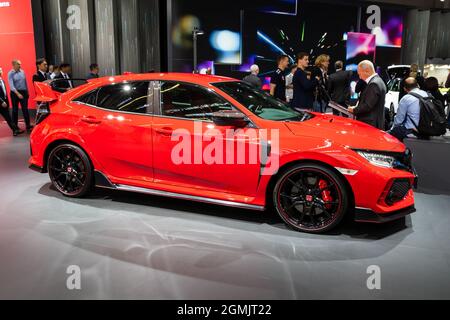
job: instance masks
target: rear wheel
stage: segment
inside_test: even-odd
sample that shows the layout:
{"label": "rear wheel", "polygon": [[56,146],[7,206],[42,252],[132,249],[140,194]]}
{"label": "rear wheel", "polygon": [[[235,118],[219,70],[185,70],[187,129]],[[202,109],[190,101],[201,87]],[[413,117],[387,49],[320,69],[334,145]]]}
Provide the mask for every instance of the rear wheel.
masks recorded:
{"label": "rear wheel", "polygon": [[93,171],[92,166],[86,153],[78,146],[70,144],[64,144],[58,146],[52,150],[48,158],[48,170],[50,178],[55,188],[64,195],[70,197],[82,197],[90,191],[93,185]]}
{"label": "rear wheel", "polygon": [[326,167],[319,164],[300,164],[291,168],[280,177],[275,186],[273,193],[273,201],[276,211],[289,227],[299,231],[313,233],[321,233],[330,230],[339,224],[344,216],[348,209],[349,197],[347,189],[341,177]]}

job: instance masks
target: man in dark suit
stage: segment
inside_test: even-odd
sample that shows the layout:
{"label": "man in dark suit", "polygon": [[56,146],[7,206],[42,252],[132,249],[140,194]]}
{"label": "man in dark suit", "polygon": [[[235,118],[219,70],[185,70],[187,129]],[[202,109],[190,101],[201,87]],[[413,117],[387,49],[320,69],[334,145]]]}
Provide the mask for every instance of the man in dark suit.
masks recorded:
{"label": "man in dark suit", "polygon": [[358,74],[360,78],[367,83],[367,86],[361,94],[359,104],[355,107],[349,107],[349,111],[355,115],[357,120],[364,122],[377,128],[383,131],[385,123],[385,98],[387,90],[385,83],[378,75],[375,71],[373,63],[367,60],[364,60],[358,66]]}
{"label": "man in dark suit", "polygon": [[[346,71],[342,68],[344,66],[342,61],[336,61],[335,66],[336,72],[329,76],[328,85],[328,91],[330,96],[332,100],[342,106],[346,107],[350,102],[351,94],[351,90],[350,86],[352,75],[352,71]],[[337,115],[341,114],[337,110],[333,109],[333,114]]]}
{"label": "man in dark suit", "polygon": [[38,59],[36,62],[37,70],[38,70],[36,74],[34,75],[33,76],[33,83],[36,82],[43,82],[50,79],[50,78],[47,72],[48,70],[48,64],[46,60],[47,59],[41,58],[43,59]]}
{"label": "man in dark suit", "polygon": [[97,63],[93,63],[88,67],[90,68],[90,72],[87,76],[87,79],[95,79],[99,78],[99,65]]}
{"label": "man in dark suit", "polygon": [[[69,80],[71,78],[69,74],[70,74],[71,70],[71,65],[67,63],[62,63],[60,66],[60,74],[55,77],[55,80],[59,80],[55,84],[55,89],[60,92],[65,92],[70,90],[73,89],[73,82]],[[68,79],[65,81],[61,80],[58,79]]]}
{"label": "man in dark suit", "polygon": [[24,131],[20,130],[13,122],[9,113],[9,102],[5,83],[3,79],[2,80],[3,71],[1,67],[0,69],[0,114],[5,120],[12,131],[14,136],[16,136],[22,133],[24,133]]}
{"label": "man in dark suit", "polygon": [[295,109],[312,109],[314,100],[314,90],[320,81],[319,77],[312,77],[311,73],[307,71],[309,64],[309,53],[302,52],[297,55],[297,64],[298,68],[293,77],[293,98],[291,103],[291,107]]}

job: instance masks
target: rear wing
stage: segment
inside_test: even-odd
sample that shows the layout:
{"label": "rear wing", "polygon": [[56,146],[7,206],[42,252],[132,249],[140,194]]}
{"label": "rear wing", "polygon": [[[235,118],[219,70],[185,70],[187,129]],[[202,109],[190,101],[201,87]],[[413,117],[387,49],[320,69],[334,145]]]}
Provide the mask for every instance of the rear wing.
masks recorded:
{"label": "rear wing", "polygon": [[48,80],[44,82],[34,82],[34,84],[36,95],[35,101],[43,103],[49,103],[58,100],[60,96],[64,93],[68,92],[79,85],[88,83],[86,79],[56,79],[52,80]]}

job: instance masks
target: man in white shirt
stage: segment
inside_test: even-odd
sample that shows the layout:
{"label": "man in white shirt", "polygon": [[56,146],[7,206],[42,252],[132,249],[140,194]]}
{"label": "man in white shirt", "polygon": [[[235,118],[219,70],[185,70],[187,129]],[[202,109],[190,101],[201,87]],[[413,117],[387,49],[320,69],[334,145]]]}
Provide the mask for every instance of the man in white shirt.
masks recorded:
{"label": "man in white shirt", "polygon": [[297,70],[297,65],[295,64],[290,67],[290,72],[286,77],[286,97],[288,104],[293,98],[293,91],[294,93],[293,86],[293,77],[295,73]]}

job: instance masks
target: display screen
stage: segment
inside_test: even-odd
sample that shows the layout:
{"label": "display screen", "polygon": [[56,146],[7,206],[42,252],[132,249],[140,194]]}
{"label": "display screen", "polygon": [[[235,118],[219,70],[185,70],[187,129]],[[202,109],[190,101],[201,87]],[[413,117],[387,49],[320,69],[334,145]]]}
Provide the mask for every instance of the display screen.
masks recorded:
{"label": "display screen", "polygon": [[259,0],[259,9],[264,12],[288,15],[297,15],[298,5],[298,0]]}
{"label": "display screen", "polygon": [[[282,54],[287,54],[293,64],[297,53],[306,52],[310,54],[311,65],[320,54],[330,55],[331,61],[329,73],[333,73],[334,62],[340,60],[350,62],[350,68],[354,70],[358,62],[364,58],[374,61],[376,52],[378,65],[384,67],[398,60],[399,53],[392,51],[401,46],[403,26],[403,11],[382,8],[381,13],[380,28],[373,30],[367,30],[365,15],[361,20],[361,33],[372,34],[372,37],[350,35],[358,29],[358,12],[360,8],[357,4],[343,3],[338,4],[329,2],[282,0],[256,0],[217,2],[205,0],[174,0],[172,7],[172,26],[170,30],[171,42],[170,70],[181,72],[193,72],[193,51],[192,30],[196,27],[205,32],[198,36],[198,62],[213,62],[216,74],[238,78],[243,78],[250,70],[251,64],[256,64],[260,67],[261,77],[269,76],[276,68],[276,58]],[[377,53],[374,49],[373,39],[376,39]],[[366,7],[362,7],[364,13]]]}
{"label": "display screen", "polygon": [[[262,76],[271,74],[276,68],[276,60],[279,55],[284,54],[289,55],[291,63],[295,63],[297,53],[304,51],[310,54],[310,60],[312,65],[319,54],[328,54],[332,61],[345,60],[346,51],[344,35],[345,32],[354,30],[357,22],[357,8],[352,6],[337,6],[321,3],[299,2],[298,14],[294,16],[289,16],[277,14],[256,12],[248,10],[244,12],[243,25],[243,41],[244,45],[243,52],[243,61],[251,61],[259,65]],[[321,19],[317,19],[315,13],[321,13]],[[333,21],[333,24],[324,23],[324,21]],[[336,19],[337,15],[341,19]]]}
{"label": "display screen", "polygon": [[173,1],[173,21],[171,31],[171,41],[173,58],[172,62],[174,71],[192,72],[193,68],[193,40],[192,31],[197,28],[203,31],[202,35],[197,36],[198,61],[212,61],[216,64],[223,64],[240,65],[242,61],[241,13],[238,4],[197,0],[189,1]]}
{"label": "display screen", "polygon": [[359,97],[356,92],[356,86],[358,81],[357,68],[358,64],[363,60],[367,60],[375,62],[376,43],[376,39],[375,35],[371,34],[361,33],[348,33],[346,36],[347,41],[346,46],[347,50],[346,59],[346,69],[354,71],[353,76],[351,83],[351,91],[352,95],[350,99],[355,100]]}
{"label": "display screen", "polygon": [[352,70],[356,72],[358,63],[364,60],[369,60],[373,62],[375,61],[376,41],[376,36],[372,34],[360,33],[355,33],[351,32],[347,34],[347,41],[346,45],[347,49],[346,59],[347,63],[347,70]]}
{"label": "display screen", "polygon": [[403,13],[399,11],[381,10],[381,24],[379,27],[375,27],[373,30],[369,30],[366,25],[362,24],[362,31],[366,33],[371,33],[376,35],[376,45],[379,47],[395,47],[399,48],[402,46],[403,26]]}

